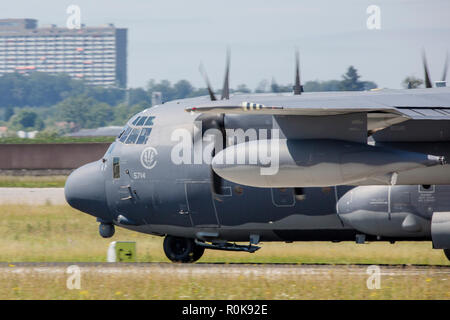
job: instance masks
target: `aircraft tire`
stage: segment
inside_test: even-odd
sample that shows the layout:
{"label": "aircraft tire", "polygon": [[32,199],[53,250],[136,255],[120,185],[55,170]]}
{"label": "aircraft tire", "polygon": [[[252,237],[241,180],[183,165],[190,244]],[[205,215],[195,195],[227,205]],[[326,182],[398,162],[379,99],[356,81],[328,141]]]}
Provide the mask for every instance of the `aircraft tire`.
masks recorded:
{"label": "aircraft tire", "polygon": [[115,232],[115,228],[113,224],[108,224],[100,223],[99,228],[99,234],[104,238],[109,238],[113,236]]}
{"label": "aircraft tire", "polygon": [[450,262],[450,249],[443,249],[445,255]]}
{"label": "aircraft tire", "polygon": [[191,263],[197,261],[203,254],[204,248],[200,247],[196,245],[193,239],[186,238],[180,237],[175,237],[169,235],[165,237],[163,247],[167,258],[173,262],[182,263]]}
{"label": "aircraft tire", "polygon": [[204,247],[199,246],[195,244],[194,244],[193,261],[194,262],[198,260],[203,256],[205,249]]}

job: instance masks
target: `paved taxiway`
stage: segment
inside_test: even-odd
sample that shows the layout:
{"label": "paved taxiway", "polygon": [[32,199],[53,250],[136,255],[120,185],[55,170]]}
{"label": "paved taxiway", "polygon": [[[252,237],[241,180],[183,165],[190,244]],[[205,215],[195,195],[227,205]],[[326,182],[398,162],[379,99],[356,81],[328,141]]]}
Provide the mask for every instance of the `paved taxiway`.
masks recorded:
{"label": "paved taxiway", "polygon": [[64,194],[64,188],[0,188],[0,204],[14,204],[37,205],[44,205],[48,204],[57,205],[62,205],[67,204]]}
{"label": "paved taxiway", "polygon": [[[79,266],[82,272],[105,274],[127,275],[132,274],[147,274],[151,275],[162,274],[183,276],[184,275],[198,275],[215,274],[224,272],[229,275],[244,276],[262,276],[272,278],[280,277],[288,275],[305,275],[328,276],[341,274],[358,276],[367,275],[367,269],[369,265],[302,265],[280,264],[210,264],[206,263],[188,264],[158,263],[0,263],[0,274],[16,273],[17,274],[66,274],[68,266],[73,265]],[[380,265],[380,271],[382,276],[406,276],[429,275],[439,275],[450,278],[450,266],[428,266],[398,265],[394,266]]]}

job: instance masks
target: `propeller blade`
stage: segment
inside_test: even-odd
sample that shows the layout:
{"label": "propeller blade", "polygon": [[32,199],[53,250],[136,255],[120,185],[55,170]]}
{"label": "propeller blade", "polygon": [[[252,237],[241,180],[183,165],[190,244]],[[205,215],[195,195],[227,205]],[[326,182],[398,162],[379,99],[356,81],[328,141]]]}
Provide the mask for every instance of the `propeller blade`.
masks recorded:
{"label": "propeller blade", "polygon": [[[225,114],[202,114],[196,118],[196,121],[201,121],[202,125],[201,136],[200,131],[196,139],[203,139],[205,133],[210,129],[215,129],[221,131],[219,136],[223,139],[221,140],[222,146],[216,145],[212,150],[211,157],[213,158],[219,152],[226,148],[226,139],[225,118]],[[211,171],[210,175],[212,191],[216,194],[222,195],[222,185],[223,179],[214,172],[211,165],[210,170]],[[216,140],[218,137],[216,135]]]}
{"label": "propeller blade", "polygon": [[299,58],[299,54],[298,50],[296,50],[295,57],[296,63],[296,67],[295,84],[293,90],[294,88],[294,95],[301,95],[302,89],[301,83],[300,80],[300,73]]}
{"label": "propeller blade", "polygon": [[[213,169],[211,164],[210,168],[211,174],[211,183],[212,189],[215,194],[222,195],[223,193],[223,187],[222,189],[223,184],[223,180]],[[213,159],[216,153],[216,149],[213,149],[212,153],[212,157]],[[222,147],[223,149],[226,147],[224,143]],[[225,142],[225,137],[224,140]]]}
{"label": "propeller blade", "polygon": [[425,87],[428,88],[432,88],[432,84],[430,78],[428,69],[427,64],[425,53],[425,51],[422,51],[422,57],[424,70],[425,78]]}
{"label": "propeller blade", "polygon": [[444,69],[443,74],[441,80],[442,81],[446,81],[446,78],[448,66],[448,53],[447,51],[444,65]]}
{"label": "propeller blade", "polygon": [[214,93],[212,88],[208,77],[205,69],[204,68],[202,62],[199,67],[199,70],[207,86],[207,89],[210,96],[210,100],[212,101],[216,101],[217,100]]}
{"label": "propeller blade", "polygon": [[217,175],[211,167],[211,183],[212,189],[214,193],[219,195],[223,194],[222,190],[223,180],[219,175]]}
{"label": "propeller blade", "polygon": [[230,50],[228,47],[227,51],[226,64],[225,77],[222,92],[221,100],[227,99],[226,100],[230,99],[229,98],[229,78],[230,60]]}

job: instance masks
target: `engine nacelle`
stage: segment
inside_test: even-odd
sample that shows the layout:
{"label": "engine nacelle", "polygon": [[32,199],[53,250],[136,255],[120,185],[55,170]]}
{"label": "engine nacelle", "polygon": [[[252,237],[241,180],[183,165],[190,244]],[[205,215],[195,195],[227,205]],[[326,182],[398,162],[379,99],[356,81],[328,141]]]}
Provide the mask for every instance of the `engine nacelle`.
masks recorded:
{"label": "engine nacelle", "polygon": [[401,195],[407,194],[411,187],[405,186],[398,186],[390,188],[386,186],[360,186],[349,191],[338,200],[337,207],[337,211],[340,218],[345,224],[365,234],[383,237],[421,238],[430,236],[430,220],[422,216],[409,203],[410,197],[403,201]]}
{"label": "engine nacelle", "polygon": [[432,218],[431,229],[431,233],[433,248],[438,249],[450,249],[450,212],[434,212]]}

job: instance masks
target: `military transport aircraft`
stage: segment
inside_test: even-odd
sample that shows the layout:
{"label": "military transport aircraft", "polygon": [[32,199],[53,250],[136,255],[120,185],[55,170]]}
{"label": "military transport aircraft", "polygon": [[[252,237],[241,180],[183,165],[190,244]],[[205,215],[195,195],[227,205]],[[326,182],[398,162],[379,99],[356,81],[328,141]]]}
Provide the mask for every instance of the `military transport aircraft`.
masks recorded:
{"label": "military transport aircraft", "polygon": [[[359,243],[374,241],[431,240],[434,248],[442,249],[450,260],[450,185],[450,167],[445,163],[450,157],[450,88],[445,86],[445,72],[439,87],[433,88],[424,62],[427,89],[381,90],[352,92],[304,93],[300,82],[298,54],[294,92],[286,94],[229,94],[229,55],[227,59],[225,80],[221,100],[217,99],[202,68],[209,91],[209,96],[172,101],[145,110],[132,117],[101,160],[88,164],[74,171],[66,181],[65,192],[67,202],[73,207],[98,218],[100,236],[113,237],[115,225],[141,232],[165,237],[164,248],[167,257],[173,262],[192,262],[198,260],[206,249],[255,252],[260,241],[355,241]],[[246,246],[235,242],[250,242]]]}

